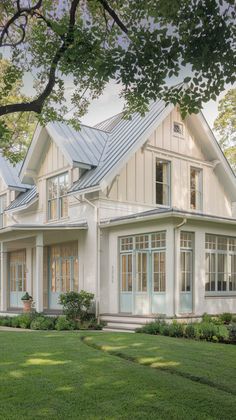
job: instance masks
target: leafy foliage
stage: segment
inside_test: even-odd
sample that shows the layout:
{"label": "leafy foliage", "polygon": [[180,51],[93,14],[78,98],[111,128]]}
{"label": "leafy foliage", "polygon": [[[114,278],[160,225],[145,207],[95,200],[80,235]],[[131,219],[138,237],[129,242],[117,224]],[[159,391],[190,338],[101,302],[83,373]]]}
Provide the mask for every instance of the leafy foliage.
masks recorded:
{"label": "leafy foliage", "polygon": [[217,118],[214,123],[214,128],[216,132],[219,137],[219,142],[234,171],[236,172],[236,88],[228,91],[221,101],[219,103],[219,109],[218,107],[219,114]]}
{"label": "leafy foliage", "polygon": [[[235,83],[235,5],[233,0],[140,0],[125,0],[121,2],[116,0],[57,0],[53,1],[45,0],[34,1],[22,0],[15,2],[4,0],[0,5],[1,20],[0,35],[0,47],[8,46],[10,53],[10,65],[7,72],[3,73],[0,89],[0,115],[35,112],[40,123],[45,124],[49,121],[61,120],[70,114],[70,122],[78,128],[78,119],[85,114],[91,100],[100,96],[108,82],[112,80],[121,85],[121,95],[124,99],[127,116],[136,111],[145,113],[149,102],[158,98],[180,105],[182,114],[197,112],[208,99],[215,99],[228,83]],[[19,91],[14,92],[14,86],[22,86],[23,78],[30,73],[33,77],[32,96],[28,98],[19,97]],[[5,125],[4,119],[0,124],[0,134],[7,154],[7,145],[12,146],[9,131],[15,131]],[[73,85],[69,106],[66,101],[68,81]],[[169,88],[168,79],[174,87]]]}
{"label": "leafy foliage", "polygon": [[41,315],[39,315],[33,319],[30,325],[30,329],[35,330],[53,330],[55,326],[55,320],[53,317],[49,317]]}
{"label": "leafy foliage", "polygon": [[68,317],[65,316],[59,316],[55,324],[55,329],[59,331],[68,330],[74,330],[76,326],[74,322],[66,318]]}
{"label": "leafy foliage", "polygon": [[63,311],[65,315],[66,315],[68,319],[75,320],[79,319],[81,321],[88,319],[89,315],[89,311],[91,308],[92,301],[94,298],[94,294],[81,290],[80,293],[74,292],[68,292],[64,294],[61,294],[59,300],[60,303],[63,307]]}

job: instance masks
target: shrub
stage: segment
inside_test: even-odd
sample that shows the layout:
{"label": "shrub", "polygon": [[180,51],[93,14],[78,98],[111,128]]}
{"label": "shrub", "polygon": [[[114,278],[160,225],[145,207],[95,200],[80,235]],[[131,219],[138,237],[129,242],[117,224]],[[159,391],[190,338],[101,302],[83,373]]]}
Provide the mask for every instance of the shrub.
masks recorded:
{"label": "shrub", "polygon": [[229,332],[228,328],[224,325],[220,325],[218,326],[217,337],[220,342],[227,341],[229,340]]}
{"label": "shrub", "polygon": [[225,324],[230,324],[230,323],[232,320],[232,314],[230,313],[222,313],[219,317],[221,321]]}
{"label": "shrub", "polygon": [[42,315],[40,315],[33,319],[30,325],[30,328],[33,330],[53,330],[55,327],[55,318],[51,317],[47,317]]}
{"label": "shrub", "polygon": [[169,333],[168,335],[172,337],[183,337],[184,333],[184,325],[180,323],[176,322],[178,321],[173,321],[172,324],[169,325],[168,332]]}
{"label": "shrub", "polygon": [[94,294],[87,292],[83,290],[79,293],[74,292],[70,292],[63,294],[61,294],[59,300],[61,305],[63,305],[63,312],[69,320],[70,319],[74,320],[79,319],[83,322],[84,320],[88,319],[89,315],[89,310],[91,307],[92,301],[94,298]]}
{"label": "shrub", "polygon": [[207,323],[212,322],[212,316],[206,313],[205,312],[202,316],[202,322]]}
{"label": "shrub", "polygon": [[56,321],[55,325],[55,329],[59,331],[67,330],[71,330],[75,329],[75,323],[72,321],[66,318],[66,316],[59,316]]}
{"label": "shrub", "polygon": [[161,334],[165,336],[169,336],[169,331],[170,325],[164,322],[163,321],[160,325],[160,334]]}
{"label": "shrub", "polygon": [[231,322],[236,324],[236,315],[232,315],[232,319]]}
{"label": "shrub", "polygon": [[11,327],[18,328],[20,327],[19,320],[20,322],[19,317],[20,316],[15,316],[17,317],[13,317],[11,321]]}
{"label": "shrub", "polygon": [[213,337],[217,335],[217,328],[214,324],[209,322],[204,321],[198,324],[199,338],[202,339],[206,339],[207,341],[211,341]]}
{"label": "shrub", "polygon": [[188,324],[185,326],[185,330],[184,333],[185,337],[190,338],[196,338],[196,331],[195,324]]}
{"label": "shrub", "polygon": [[22,314],[16,317],[18,319],[14,322],[17,323],[18,321],[18,326],[21,328],[25,329],[29,329],[32,321],[34,317],[35,316],[31,313],[24,313],[26,314]]}
{"label": "shrub", "polygon": [[143,333],[155,335],[159,333],[160,333],[160,329],[161,323],[158,321],[154,321],[156,322],[152,322],[148,323],[142,327],[137,329],[136,331],[139,333]]}
{"label": "shrub", "polygon": [[229,326],[229,330],[228,331],[229,335],[229,339],[231,343],[235,343],[236,345],[236,324],[233,324]]}
{"label": "shrub", "polygon": [[3,317],[1,317],[0,320],[0,326],[12,327],[11,326],[11,321],[12,321],[11,317],[5,316]]}

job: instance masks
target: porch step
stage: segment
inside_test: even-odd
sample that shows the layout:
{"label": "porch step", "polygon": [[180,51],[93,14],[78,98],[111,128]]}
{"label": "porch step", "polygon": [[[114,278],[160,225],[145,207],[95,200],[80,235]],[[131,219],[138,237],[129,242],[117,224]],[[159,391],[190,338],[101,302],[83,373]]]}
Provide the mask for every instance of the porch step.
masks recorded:
{"label": "porch step", "polygon": [[125,324],[130,324],[135,325],[134,328],[137,328],[155,320],[157,318],[153,316],[128,315],[120,314],[102,314],[100,317],[101,320],[106,322],[109,323],[119,323],[124,325]]}
{"label": "porch step", "polygon": [[130,329],[122,328],[123,329],[118,328],[114,328],[106,326],[107,327],[104,327],[102,331],[106,332],[110,332],[125,333],[123,332],[128,333],[135,333],[135,331]]}
{"label": "porch step", "polygon": [[135,321],[129,321],[129,322],[122,320],[111,320],[113,321],[108,321],[106,326],[103,329],[103,331],[130,332],[136,332],[134,331],[138,328],[140,328],[145,324]]}

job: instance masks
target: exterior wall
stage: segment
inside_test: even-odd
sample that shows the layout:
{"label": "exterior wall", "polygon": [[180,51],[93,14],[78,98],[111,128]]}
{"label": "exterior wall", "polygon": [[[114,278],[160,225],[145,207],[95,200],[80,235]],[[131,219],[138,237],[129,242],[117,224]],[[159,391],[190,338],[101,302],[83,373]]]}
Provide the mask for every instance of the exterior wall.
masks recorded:
{"label": "exterior wall", "polygon": [[[105,200],[127,204],[127,213],[129,213],[129,207],[133,207],[138,205],[144,210],[150,208],[156,207],[155,198],[155,166],[156,158],[167,160],[171,162],[171,206],[179,209],[190,210],[190,166],[199,168],[203,170],[203,213],[228,217],[232,217],[232,204],[217,176],[214,171],[214,165],[204,153],[201,147],[201,139],[194,138],[191,134],[191,127],[189,127],[187,122],[183,122],[177,109],[175,109],[154,132],[143,147],[135,153],[124,167],[119,176],[114,179],[112,184],[107,188],[102,197]],[[173,132],[173,122],[182,122],[184,127],[183,136],[177,135]]]}
{"label": "exterior wall", "polygon": [[[180,309],[180,230],[174,228],[177,224],[170,221],[160,221],[145,223],[138,223],[107,229],[103,229],[102,236],[102,247],[104,247],[101,256],[101,313],[119,313],[120,309],[120,292],[119,245],[119,237],[140,234],[155,232],[166,230],[166,315],[171,317],[174,316],[183,316]],[[212,224],[208,225],[200,223],[193,223],[189,222],[181,227],[181,231],[194,233],[193,276],[193,316],[200,316],[206,312],[210,314],[219,314],[223,312],[229,312],[236,313],[236,291],[230,294],[226,292],[220,293],[205,293],[205,233],[216,234],[228,236],[232,236],[232,228]],[[176,265],[174,262],[174,255],[176,255]],[[175,243],[175,236],[177,240]]]}

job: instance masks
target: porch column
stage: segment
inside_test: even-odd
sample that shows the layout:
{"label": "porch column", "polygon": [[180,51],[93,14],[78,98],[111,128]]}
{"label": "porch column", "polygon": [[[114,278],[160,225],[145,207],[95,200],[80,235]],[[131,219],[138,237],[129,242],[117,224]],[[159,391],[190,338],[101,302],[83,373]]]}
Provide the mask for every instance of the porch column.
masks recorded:
{"label": "porch column", "polygon": [[36,252],[35,273],[35,295],[36,311],[39,312],[43,312],[43,233],[39,233],[36,237]]}
{"label": "porch column", "polygon": [[7,300],[8,280],[7,258],[7,253],[6,246],[2,241],[1,244],[1,249],[0,247],[1,255],[1,261],[0,268],[1,266],[0,275],[0,282],[1,293],[0,310],[3,311],[7,311],[7,305],[8,307]]}

